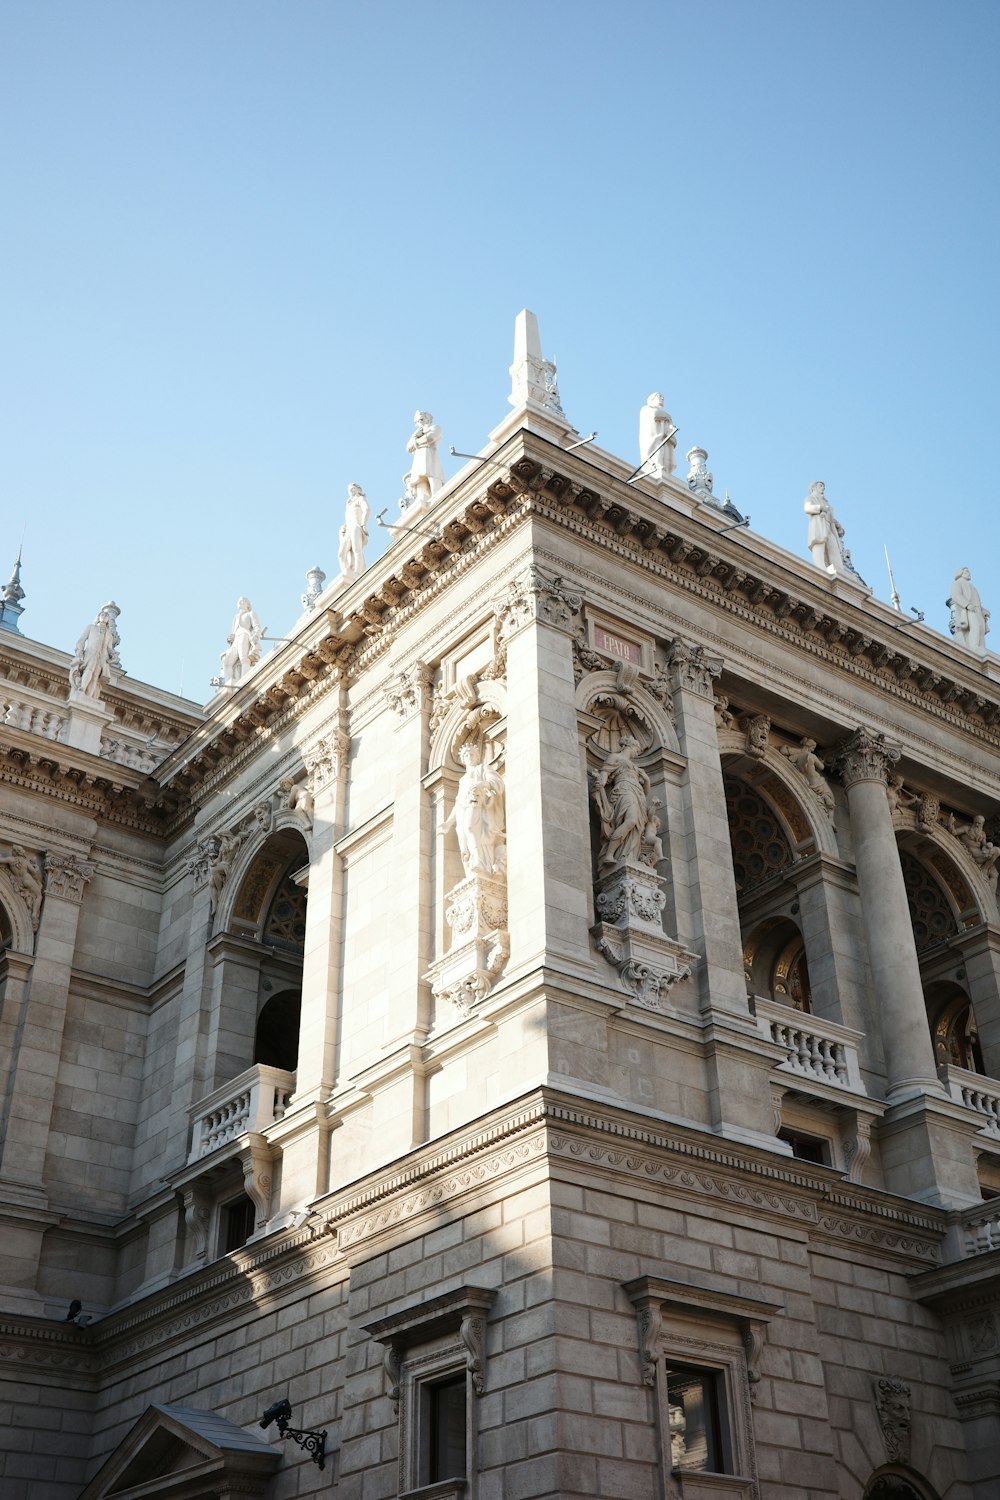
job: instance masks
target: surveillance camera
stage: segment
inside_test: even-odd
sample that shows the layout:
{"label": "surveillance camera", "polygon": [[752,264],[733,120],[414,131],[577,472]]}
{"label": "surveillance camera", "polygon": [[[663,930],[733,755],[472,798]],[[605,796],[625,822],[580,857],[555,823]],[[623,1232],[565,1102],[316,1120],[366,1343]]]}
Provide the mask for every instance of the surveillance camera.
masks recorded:
{"label": "surveillance camera", "polygon": [[291,1416],[292,1408],[288,1398],[283,1398],[273,1403],[265,1410],[259,1424],[263,1429],[267,1429],[273,1421],[277,1421],[280,1429],[282,1421],[287,1422]]}

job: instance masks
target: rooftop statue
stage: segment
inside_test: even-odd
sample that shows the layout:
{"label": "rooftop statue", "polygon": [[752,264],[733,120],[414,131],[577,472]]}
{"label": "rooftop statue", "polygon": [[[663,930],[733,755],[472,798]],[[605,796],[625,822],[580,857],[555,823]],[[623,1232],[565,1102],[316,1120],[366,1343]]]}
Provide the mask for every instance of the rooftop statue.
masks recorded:
{"label": "rooftop statue", "polygon": [[415,429],[407,445],[407,451],[414,456],[410,470],[403,477],[408,504],[415,504],[424,509],[445,482],[438,446],[441,438],[441,428],[434,424],[432,415],[428,412],[417,411],[414,416]]}
{"label": "rooftop statue", "polygon": [[121,671],[121,662],[118,653],[120,638],[116,624],[121,611],[113,601],[103,606],[93,622],[87,626],[77,642],[73,659],[69,671],[69,682],[72,690],[86,697],[99,699],[101,695],[101,682],[110,680],[113,671]]}
{"label": "rooftop statue", "polygon": [[260,641],[265,630],[248,599],[240,597],[233,621],[226,651],[221,654],[222,672],[222,686],[237,686],[260,660]]}
{"label": "rooftop statue", "polygon": [[809,519],[807,542],[814,564],[831,577],[849,577],[864,584],[851,559],[850,553],[843,545],[844,528],[837,520],[825,492],[825,483],[818,481],[811,483],[803,507]]}
{"label": "rooftop statue", "polygon": [[660,392],[654,392],[648,397],[645,405],[641,408],[639,420],[639,442],[641,463],[646,476],[657,480],[669,477],[674,472],[676,444],[674,440],[674,425],[671,417],[664,407],[664,397]]}
{"label": "rooftop statue", "polygon": [[321,595],[326,578],[326,574],[317,564],[306,573],[307,585],[306,592],[301,595],[301,603],[304,611],[309,612],[315,609],[317,601]]}
{"label": "rooftop statue", "polygon": [[340,529],[340,541],[338,559],[342,575],[347,579],[354,579],[365,569],[364,548],[368,541],[367,523],[371,513],[366,494],[360,485],[352,482],[348,487],[345,522]]}
{"label": "rooftop statue", "polygon": [[962,567],[957,571],[952,584],[951,595],[946,602],[951,610],[950,629],[957,643],[981,657],[986,653],[985,637],[989,630],[988,621],[991,613],[984,609],[977,589],[972,583],[969,567]]}

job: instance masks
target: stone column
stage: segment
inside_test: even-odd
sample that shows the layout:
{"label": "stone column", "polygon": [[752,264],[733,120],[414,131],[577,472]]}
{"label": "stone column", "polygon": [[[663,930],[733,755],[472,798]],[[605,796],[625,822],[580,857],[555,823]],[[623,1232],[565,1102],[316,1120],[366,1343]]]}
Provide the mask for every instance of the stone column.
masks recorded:
{"label": "stone column", "polygon": [[941,1094],[934,1058],[904,883],[886,790],[888,773],[900,753],[886,744],[884,737],[861,728],[839,748],[836,759],[847,793],[860,894],[873,981],[880,1016],[887,1071],[887,1103],[894,1104],[920,1093]]}
{"label": "stone column", "polygon": [[186,1164],[189,1132],[188,1109],[210,1090],[205,1071],[203,1028],[207,1021],[211,979],[207,964],[207,946],[211,933],[211,895],[209,881],[211,862],[210,841],[201,840],[189,860],[189,870],[193,887],[183,985],[180,1000],[171,1099],[172,1106],[167,1136],[162,1155],[148,1166],[155,1180],[167,1177]]}
{"label": "stone column", "polygon": [[591,864],[587,790],[580,769],[571,632],[583,600],[563,583],[531,564],[511,585],[497,606],[505,648],[508,691],[507,763],[508,897],[510,948],[506,977],[544,965],[575,975],[594,977],[588,930],[588,887]]}
{"label": "stone column", "polygon": [[726,1014],[750,1025],[731,845],[714,708],[713,680],[722,671],[722,659],[676,640],[671,650],[670,667],[681,749],[687,760],[687,774],[681,786],[683,816],[688,836],[686,866],[674,865],[674,882],[686,888],[689,931],[677,935],[704,955],[699,975],[700,1007],[703,1015]]}

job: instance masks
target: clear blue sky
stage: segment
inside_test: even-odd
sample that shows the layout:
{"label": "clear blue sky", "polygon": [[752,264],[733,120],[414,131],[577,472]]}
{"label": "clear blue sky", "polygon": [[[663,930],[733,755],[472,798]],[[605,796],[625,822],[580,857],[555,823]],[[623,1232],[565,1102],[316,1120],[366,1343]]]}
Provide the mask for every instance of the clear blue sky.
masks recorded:
{"label": "clear blue sky", "polygon": [[25,527],[26,634],[66,649],[108,596],[121,605],[122,660],[132,675],[204,701],[240,592],[278,636],[296,619],[306,568],[318,561],[332,577],[347,482],[395,510],[414,408],[432,409],[448,444],[473,452],[505,411],[514,315],[524,305],[536,310],[570,420],[610,450],[633,457],[639,405],[660,388],[686,447],[705,445],[716,479],[764,535],[806,556],[802,500],[810,480],[823,478],[861,573],[887,598],[881,543],[888,541],[902,597],[945,631],[952,573],[966,562],[997,622],[990,644],[1000,651],[1000,575],[993,513],[997,504],[998,90],[1000,7],[991,0],[660,0],[507,0],[502,4],[336,0],[5,0],[0,6],[0,139],[2,143],[0,566],[4,579]]}

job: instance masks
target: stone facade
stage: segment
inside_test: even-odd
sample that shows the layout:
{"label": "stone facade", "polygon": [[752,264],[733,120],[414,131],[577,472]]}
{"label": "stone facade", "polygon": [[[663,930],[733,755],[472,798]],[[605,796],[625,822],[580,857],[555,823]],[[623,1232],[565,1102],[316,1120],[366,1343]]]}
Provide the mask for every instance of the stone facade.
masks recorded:
{"label": "stone facade", "polygon": [[[0,1160],[0,1472],[5,1500],[145,1495],[392,1496],[989,1500],[1000,1483],[1000,923],[988,834],[1000,808],[1000,678],[995,663],[893,613],[850,574],[832,575],[749,533],[663,466],[651,483],[593,445],[573,449],[562,405],[529,389],[477,461],[431,496],[417,531],[400,524],[388,553],[305,613],[289,640],[200,708],[116,675],[97,694],[85,736],[72,733],[71,658],[9,631],[2,636],[0,873],[2,1156]],[[261,1429],[264,1410],[287,1397],[290,1415]]]}

